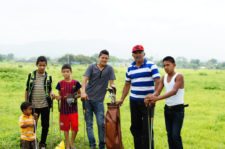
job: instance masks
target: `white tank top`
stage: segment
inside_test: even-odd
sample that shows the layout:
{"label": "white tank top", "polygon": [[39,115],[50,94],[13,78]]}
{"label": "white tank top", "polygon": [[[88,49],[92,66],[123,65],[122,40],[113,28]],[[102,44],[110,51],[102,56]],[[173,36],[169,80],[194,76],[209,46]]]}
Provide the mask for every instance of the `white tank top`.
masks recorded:
{"label": "white tank top", "polygon": [[[172,96],[168,98],[167,98],[165,102],[167,106],[176,106],[174,105],[184,104],[184,89],[178,89],[177,93],[175,93],[177,94]],[[167,81],[168,75],[167,73],[164,77],[164,84],[166,91],[167,92],[171,91],[173,88],[175,84],[175,79],[178,74],[177,72],[172,78],[170,82],[168,83]]]}

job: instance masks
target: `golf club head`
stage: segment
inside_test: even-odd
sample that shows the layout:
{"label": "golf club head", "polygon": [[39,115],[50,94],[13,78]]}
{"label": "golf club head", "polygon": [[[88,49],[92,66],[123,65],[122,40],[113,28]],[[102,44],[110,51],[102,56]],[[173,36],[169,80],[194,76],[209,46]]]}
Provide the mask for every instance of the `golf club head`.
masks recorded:
{"label": "golf club head", "polygon": [[116,88],[114,87],[109,87],[111,88],[107,88],[107,91],[110,93],[111,103],[115,104],[116,102]]}

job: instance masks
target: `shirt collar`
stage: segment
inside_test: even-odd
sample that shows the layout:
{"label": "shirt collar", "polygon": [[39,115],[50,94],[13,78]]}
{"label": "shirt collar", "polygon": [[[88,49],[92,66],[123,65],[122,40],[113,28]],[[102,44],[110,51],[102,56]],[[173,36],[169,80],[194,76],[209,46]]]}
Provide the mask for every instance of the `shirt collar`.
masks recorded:
{"label": "shirt collar", "polygon": [[[146,64],[147,63],[147,59],[145,58],[144,57],[144,61],[142,65],[141,66]],[[132,63],[132,66],[136,66],[136,62],[134,60]]]}

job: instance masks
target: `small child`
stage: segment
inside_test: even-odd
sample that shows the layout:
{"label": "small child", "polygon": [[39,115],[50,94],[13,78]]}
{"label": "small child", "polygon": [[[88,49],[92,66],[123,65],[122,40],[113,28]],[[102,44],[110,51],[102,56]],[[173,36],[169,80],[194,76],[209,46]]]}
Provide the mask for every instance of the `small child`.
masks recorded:
{"label": "small child", "polygon": [[[60,130],[64,131],[66,149],[75,149],[74,145],[74,141],[76,137],[78,130],[78,121],[77,102],[77,98],[81,97],[80,96],[80,90],[81,86],[79,82],[71,78],[72,74],[72,69],[70,65],[68,64],[64,64],[61,69],[64,80],[62,80],[57,84],[56,88],[59,92],[59,96],[56,97],[57,101],[58,99],[60,103]],[[69,132],[70,128],[72,133],[71,139],[69,139]]]}
{"label": "small child", "polygon": [[32,115],[32,104],[28,102],[23,102],[21,105],[21,111],[24,113],[20,116],[19,121],[19,125],[21,129],[21,140],[20,145],[21,149],[35,149],[35,134],[34,130],[35,120],[33,116]]}

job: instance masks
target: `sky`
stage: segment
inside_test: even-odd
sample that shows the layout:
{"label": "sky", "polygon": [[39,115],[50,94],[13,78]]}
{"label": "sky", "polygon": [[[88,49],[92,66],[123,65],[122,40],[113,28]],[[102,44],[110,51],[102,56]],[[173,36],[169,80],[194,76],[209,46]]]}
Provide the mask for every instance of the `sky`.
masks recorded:
{"label": "sky", "polygon": [[103,49],[109,50],[110,54],[122,58],[131,58],[131,50],[134,45],[139,44],[143,44],[147,56],[152,56],[157,59],[161,59],[165,56],[170,55],[176,57],[181,56],[190,59],[198,59],[205,60],[213,58],[224,61],[225,43],[225,0],[121,0],[18,0],[0,0],[0,54],[14,53],[16,57],[25,58],[42,55],[53,57],[60,57],[67,53],[91,55],[97,53]]}

